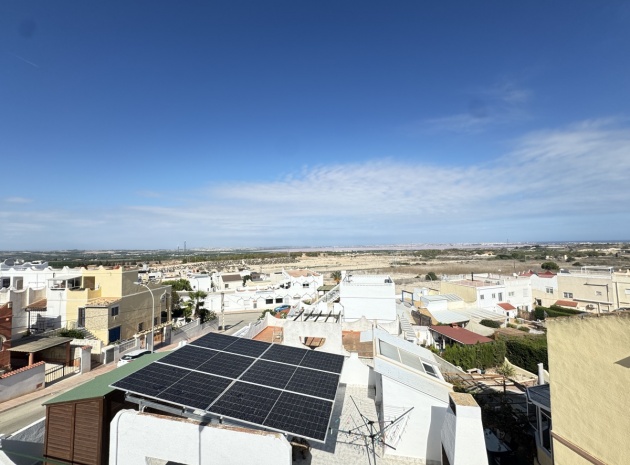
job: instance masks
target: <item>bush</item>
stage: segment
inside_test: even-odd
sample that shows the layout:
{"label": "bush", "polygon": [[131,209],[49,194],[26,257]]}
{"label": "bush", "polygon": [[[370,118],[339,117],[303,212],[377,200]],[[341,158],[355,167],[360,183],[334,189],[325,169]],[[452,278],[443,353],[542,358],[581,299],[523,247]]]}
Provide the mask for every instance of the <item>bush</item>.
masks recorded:
{"label": "bush", "polygon": [[77,339],[84,339],[85,335],[80,331],[75,329],[65,329],[61,331],[60,331],[59,335],[62,337],[71,337]]}
{"label": "bush", "polygon": [[582,314],[584,312],[577,310],[568,308],[556,305],[553,305],[548,308],[547,307],[537,306],[534,311],[536,319],[541,320],[545,320],[545,312],[547,317],[553,318],[554,317],[564,317]]}
{"label": "bush", "polygon": [[502,325],[498,322],[493,320],[486,319],[482,319],[480,322],[481,325],[492,328],[500,328],[501,326]]}
{"label": "bush", "polygon": [[554,262],[550,261],[548,261],[541,264],[541,268],[545,270],[559,270],[559,266]]}
{"label": "bush", "polygon": [[491,343],[477,344],[470,346],[457,345],[448,346],[442,353],[443,358],[453,364],[460,367],[465,370],[476,368],[484,369],[498,366],[505,360],[506,348],[504,341],[496,341]]}
{"label": "bush", "polygon": [[439,279],[436,274],[432,271],[428,273],[427,273],[425,277],[425,280],[428,281],[439,281]]}
{"label": "bush", "polygon": [[583,265],[578,261],[577,261],[573,263],[572,266],[577,267],[582,267]]}
{"label": "bush", "polygon": [[526,326],[518,326],[516,329],[521,331],[529,333],[530,331],[530,329]]}
{"label": "bush", "polygon": [[505,343],[507,357],[511,363],[524,369],[532,373],[537,373],[537,364],[542,362],[546,368],[548,365],[547,340],[545,335],[537,336],[530,336],[520,337],[501,337],[501,341]]}

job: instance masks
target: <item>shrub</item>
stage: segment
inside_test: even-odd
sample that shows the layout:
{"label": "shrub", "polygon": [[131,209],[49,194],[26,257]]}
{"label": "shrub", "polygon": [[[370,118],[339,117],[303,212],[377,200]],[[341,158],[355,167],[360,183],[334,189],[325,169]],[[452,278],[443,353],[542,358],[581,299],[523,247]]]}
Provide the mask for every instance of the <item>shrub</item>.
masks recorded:
{"label": "shrub", "polygon": [[482,344],[478,343],[471,346],[455,345],[449,346],[443,351],[442,356],[446,360],[455,365],[460,367],[465,370],[476,368],[484,369],[498,366],[505,360],[506,348],[504,341],[494,341],[496,342]]}
{"label": "shrub", "polygon": [[428,273],[427,273],[425,277],[425,280],[428,281],[439,281],[439,279],[436,274],[432,271]]}
{"label": "shrub", "polygon": [[541,268],[545,270],[559,270],[559,266],[554,262],[550,261],[548,261],[541,264]]}
{"label": "shrub", "polygon": [[498,322],[493,320],[486,319],[482,319],[480,322],[481,325],[492,328],[500,328],[501,326],[502,325]]}
{"label": "shrub", "polygon": [[59,335],[62,337],[71,337],[77,339],[84,339],[85,335],[80,331],[75,329],[65,329],[61,331],[60,331]]}
{"label": "shrub", "polygon": [[524,369],[532,373],[537,373],[537,364],[542,362],[547,368],[548,366],[547,340],[545,335],[535,336],[530,335],[522,337],[501,337],[500,340],[505,342],[506,354],[511,363]]}
{"label": "shrub", "polygon": [[518,326],[516,329],[521,331],[529,333],[530,331],[530,329],[526,326]]}
{"label": "shrub", "polygon": [[577,267],[579,267],[584,266],[578,261],[577,261],[573,263],[572,266]]}

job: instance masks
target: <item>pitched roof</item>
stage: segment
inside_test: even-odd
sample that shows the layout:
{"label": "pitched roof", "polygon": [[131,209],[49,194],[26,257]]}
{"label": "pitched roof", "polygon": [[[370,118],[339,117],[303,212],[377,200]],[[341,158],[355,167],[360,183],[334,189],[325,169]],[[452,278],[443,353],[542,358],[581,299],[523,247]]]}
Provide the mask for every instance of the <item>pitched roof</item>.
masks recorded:
{"label": "pitched roof", "polygon": [[552,278],[556,276],[556,274],[552,273],[552,272],[548,270],[542,273],[536,273],[538,277],[543,278]]}
{"label": "pitched roof", "polygon": [[242,281],[242,278],[240,274],[225,274],[220,276],[223,282],[231,282]]}
{"label": "pitched roof", "polygon": [[477,334],[460,327],[446,326],[431,326],[429,329],[448,338],[465,345],[472,345],[478,343],[483,343],[494,342],[490,338]]}
{"label": "pitched roof", "polygon": [[567,300],[559,300],[555,302],[555,305],[566,307],[578,308],[578,302]]}
{"label": "pitched roof", "polygon": [[31,311],[46,311],[47,309],[47,300],[48,299],[44,298],[31,303],[23,308],[24,310]]}
{"label": "pitched roof", "polygon": [[497,305],[503,309],[507,311],[514,310],[516,310],[516,307],[515,307],[509,303],[498,303]]}
{"label": "pitched roof", "polygon": [[110,385],[119,380],[133,373],[170,353],[170,351],[166,351],[146,355],[102,375],[98,376],[92,380],[76,387],[50,400],[46,401],[43,405],[54,404],[98,397],[102,397],[114,390]]}
{"label": "pitched roof", "polygon": [[309,270],[290,270],[286,272],[291,276],[296,278],[299,277],[314,277],[321,276],[317,273]]}

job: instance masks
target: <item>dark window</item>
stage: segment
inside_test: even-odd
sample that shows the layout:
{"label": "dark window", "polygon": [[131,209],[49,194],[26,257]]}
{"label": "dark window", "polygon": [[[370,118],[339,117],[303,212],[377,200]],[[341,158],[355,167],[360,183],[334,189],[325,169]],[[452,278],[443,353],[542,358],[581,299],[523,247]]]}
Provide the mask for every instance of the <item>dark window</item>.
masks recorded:
{"label": "dark window", "polygon": [[117,316],[119,313],[119,307],[117,306],[111,308],[111,316]]}
{"label": "dark window", "polygon": [[281,298],[276,298],[276,303],[282,303],[283,301],[283,299]]}
{"label": "dark window", "polygon": [[1,283],[0,288],[9,288],[10,286],[10,278],[2,278],[2,279]]}
{"label": "dark window", "polygon": [[267,304],[273,304],[274,302],[274,300],[272,299],[266,299],[265,302]]}

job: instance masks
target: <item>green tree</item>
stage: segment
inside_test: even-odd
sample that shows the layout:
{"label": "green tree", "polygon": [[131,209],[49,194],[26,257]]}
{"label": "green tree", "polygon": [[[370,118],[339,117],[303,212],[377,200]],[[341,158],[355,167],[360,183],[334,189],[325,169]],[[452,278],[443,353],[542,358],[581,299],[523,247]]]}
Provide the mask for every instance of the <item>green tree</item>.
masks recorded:
{"label": "green tree", "polygon": [[242,286],[245,287],[247,281],[251,281],[251,275],[244,275],[242,279]]}
{"label": "green tree", "polygon": [[201,318],[205,316],[204,301],[208,294],[203,291],[193,291],[188,294],[193,306],[194,312],[193,314],[195,318]]}
{"label": "green tree", "polygon": [[559,270],[559,267],[557,263],[550,261],[548,261],[541,264],[541,268],[545,270],[555,271]]}
{"label": "green tree", "polygon": [[179,279],[177,280],[170,280],[162,281],[162,283],[160,284],[166,285],[170,285],[173,292],[174,291],[192,291],[192,288],[188,279]]}
{"label": "green tree", "polygon": [[439,281],[439,279],[435,272],[431,271],[430,272],[426,274],[425,279],[427,281]]}
{"label": "green tree", "polygon": [[342,274],[341,276],[341,271],[337,270],[330,273],[330,278],[334,280],[337,284],[338,283],[341,281]]}

